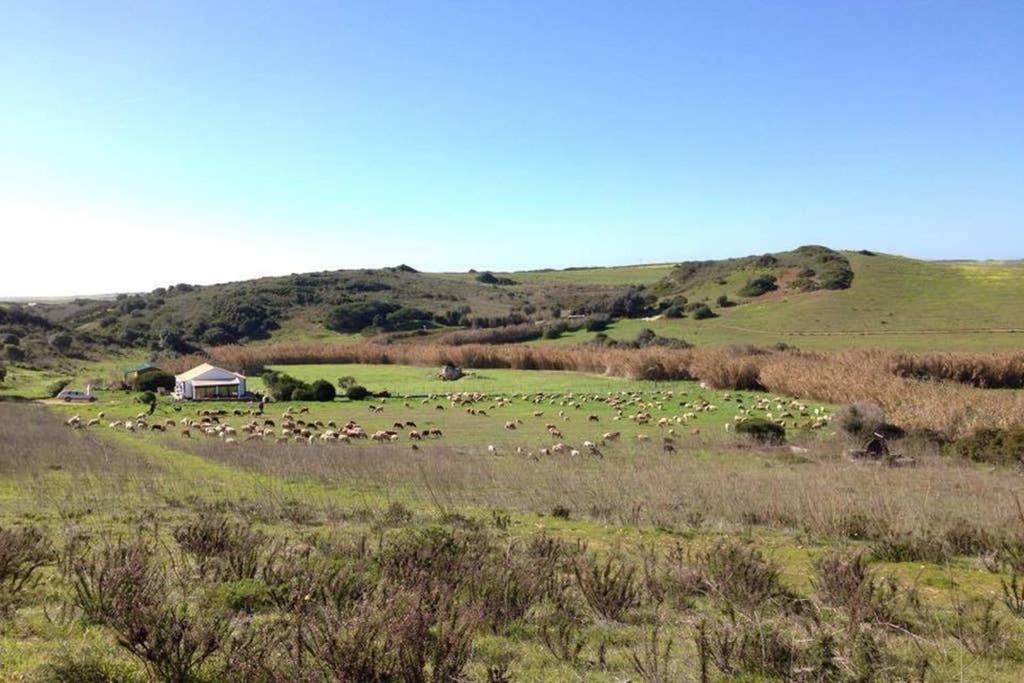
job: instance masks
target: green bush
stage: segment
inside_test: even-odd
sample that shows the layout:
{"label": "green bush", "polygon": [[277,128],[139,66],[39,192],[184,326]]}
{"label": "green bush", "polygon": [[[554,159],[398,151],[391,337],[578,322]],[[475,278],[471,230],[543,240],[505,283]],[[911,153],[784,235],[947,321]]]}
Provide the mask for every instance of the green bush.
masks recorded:
{"label": "green bush", "polygon": [[138,373],[133,382],[133,390],[140,391],[155,392],[159,389],[164,389],[168,391],[173,391],[175,387],[175,376],[157,368],[151,368]]}
{"label": "green bush", "polygon": [[778,444],[784,442],[786,437],[786,432],[784,427],[774,422],[761,418],[752,418],[736,424],[736,432],[747,436],[760,443]]}
{"label": "green bush", "polygon": [[46,392],[51,397],[55,397],[67,386],[73,381],[69,378],[63,378],[50,383],[47,387]]}
{"label": "green bush", "polygon": [[270,589],[263,580],[251,578],[247,578],[222,584],[218,588],[216,597],[227,607],[233,610],[250,614],[266,609],[272,605]]}
{"label": "green bush", "polygon": [[684,317],[683,311],[681,307],[674,305],[668,308],[663,312],[663,316],[668,319],[679,319]]}
{"label": "green bush", "polygon": [[262,378],[271,396],[278,401],[305,400],[311,400],[311,398],[302,398],[302,395],[312,396],[311,387],[304,382],[284,373],[273,371],[267,371]]}
{"label": "green bush", "polygon": [[718,316],[705,304],[701,303],[694,306],[691,311],[691,315],[694,320],[701,320],[713,318]]}
{"label": "green bush", "polygon": [[370,396],[370,391],[361,385],[353,385],[346,388],[345,392],[347,399],[355,401],[362,400]]}
{"label": "green bush", "polygon": [[7,368],[2,365],[0,365],[0,383],[1,383],[5,380],[7,372]]}
{"label": "green bush", "polygon": [[1024,427],[1019,426],[1008,429],[985,429],[979,430],[970,436],[958,440],[949,446],[950,451],[957,456],[978,462],[1006,465],[1024,463]]}
{"label": "green bush", "polygon": [[590,332],[601,332],[607,329],[610,322],[608,317],[595,316],[587,319],[585,326],[585,329]]}
{"label": "green bush", "polygon": [[734,306],[734,304],[729,298],[727,294],[722,294],[716,298],[716,303],[720,308],[724,308]]}
{"label": "green bush", "polygon": [[145,405],[152,405],[156,403],[156,396],[153,392],[149,391],[145,391],[137,397],[136,401]]}
{"label": "green bush", "polygon": [[336,396],[336,389],[331,383],[322,379],[318,379],[312,385],[312,392],[315,400],[321,402],[329,402],[334,400]]}
{"label": "green bush", "polygon": [[17,346],[20,342],[20,338],[16,334],[10,333],[4,333],[0,335],[0,346],[12,345]]}
{"label": "green bush", "polygon": [[756,297],[777,289],[777,281],[776,276],[765,274],[749,279],[745,286],[737,293],[744,297]]}
{"label": "green bush", "polygon": [[60,353],[65,354],[70,351],[73,343],[73,337],[69,334],[65,332],[59,332],[52,335],[48,338],[49,345]]}
{"label": "green bush", "polygon": [[7,344],[3,346],[3,358],[10,361],[17,362],[23,361],[26,357],[26,352],[19,346],[12,344]]}

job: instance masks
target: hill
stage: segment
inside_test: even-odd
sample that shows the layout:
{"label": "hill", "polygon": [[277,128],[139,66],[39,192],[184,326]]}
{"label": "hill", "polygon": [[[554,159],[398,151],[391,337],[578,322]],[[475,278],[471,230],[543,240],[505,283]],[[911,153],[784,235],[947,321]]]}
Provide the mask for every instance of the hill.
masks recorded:
{"label": "hill", "polygon": [[[700,344],[787,344],[810,348],[881,347],[914,350],[993,350],[1019,348],[1024,329],[1024,262],[925,261],[871,252],[840,252],[816,245],[785,252],[713,261],[501,273],[422,273],[408,267],[308,273],[207,286],[180,284],[142,294],[119,295],[114,299],[85,299],[0,305],[1,362],[56,368],[70,360],[106,358],[113,353],[187,353],[209,345],[271,341],[344,341],[373,337],[392,341],[414,337],[461,341],[550,343],[625,342],[648,328],[658,336]],[[452,332],[465,329],[486,330],[455,339]]]}

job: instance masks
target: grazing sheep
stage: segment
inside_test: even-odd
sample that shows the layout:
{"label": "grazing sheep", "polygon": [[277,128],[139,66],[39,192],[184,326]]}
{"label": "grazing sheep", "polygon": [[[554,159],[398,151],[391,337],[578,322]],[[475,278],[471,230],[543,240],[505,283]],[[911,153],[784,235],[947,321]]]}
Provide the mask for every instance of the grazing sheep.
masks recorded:
{"label": "grazing sheep", "polygon": [[513,421],[506,421],[504,425],[505,430],[516,430],[517,427],[515,422]]}
{"label": "grazing sheep", "polygon": [[587,419],[591,422],[598,422],[600,419],[598,415],[594,414],[590,414]]}
{"label": "grazing sheep", "polygon": [[637,437],[638,441],[644,442],[648,442],[650,441],[650,437],[648,435],[644,434],[640,433],[642,434],[637,434]]}
{"label": "grazing sheep", "polygon": [[100,424],[100,419],[101,418],[97,417],[96,418],[90,419],[87,424],[87,427],[91,427]]}
{"label": "grazing sheep", "polygon": [[190,428],[186,427],[182,429],[181,429],[180,433],[182,437],[187,438],[191,438]]}
{"label": "grazing sheep", "polygon": [[492,444],[487,446],[487,449],[490,455],[496,455],[497,451],[496,447]]}
{"label": "grazing sheep", "polygon": [[603,440],[608,441],[616,441],[620,439],[621,433],[618,431],[608,432],[603,434]]}

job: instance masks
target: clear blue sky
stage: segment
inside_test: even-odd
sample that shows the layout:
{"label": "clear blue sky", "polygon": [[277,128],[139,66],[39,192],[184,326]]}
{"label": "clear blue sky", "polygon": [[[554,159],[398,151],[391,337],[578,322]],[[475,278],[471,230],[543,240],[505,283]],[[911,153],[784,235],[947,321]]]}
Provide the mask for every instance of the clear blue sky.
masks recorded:
{"label": "clear blue sky", "polygon": [[[810,243],[888,251],[929,258],[1024,258],[1024,2],[605,2],[566,0],[490,2],[101,2],[0,0],[0,217],[4,262],[0,267],[0,296],[142,289],[180,281],[210,282],[262,274],[406,263],[422,269],[513,268],[668,261],[756,253]],[[138,265],[140,252],[161,256]]]}

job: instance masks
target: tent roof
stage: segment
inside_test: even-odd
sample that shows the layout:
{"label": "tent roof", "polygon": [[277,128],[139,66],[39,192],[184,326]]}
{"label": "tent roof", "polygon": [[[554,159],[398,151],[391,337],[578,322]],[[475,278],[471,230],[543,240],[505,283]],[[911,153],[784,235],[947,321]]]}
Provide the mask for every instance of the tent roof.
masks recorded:
{"label": "tent roof", "polygon": [[176,376],[176,381],[205,380],[209,380],[213,381],[220,380],[245,379],[244,376],[212,365],[208,363],[204,363],[200,365]]}

